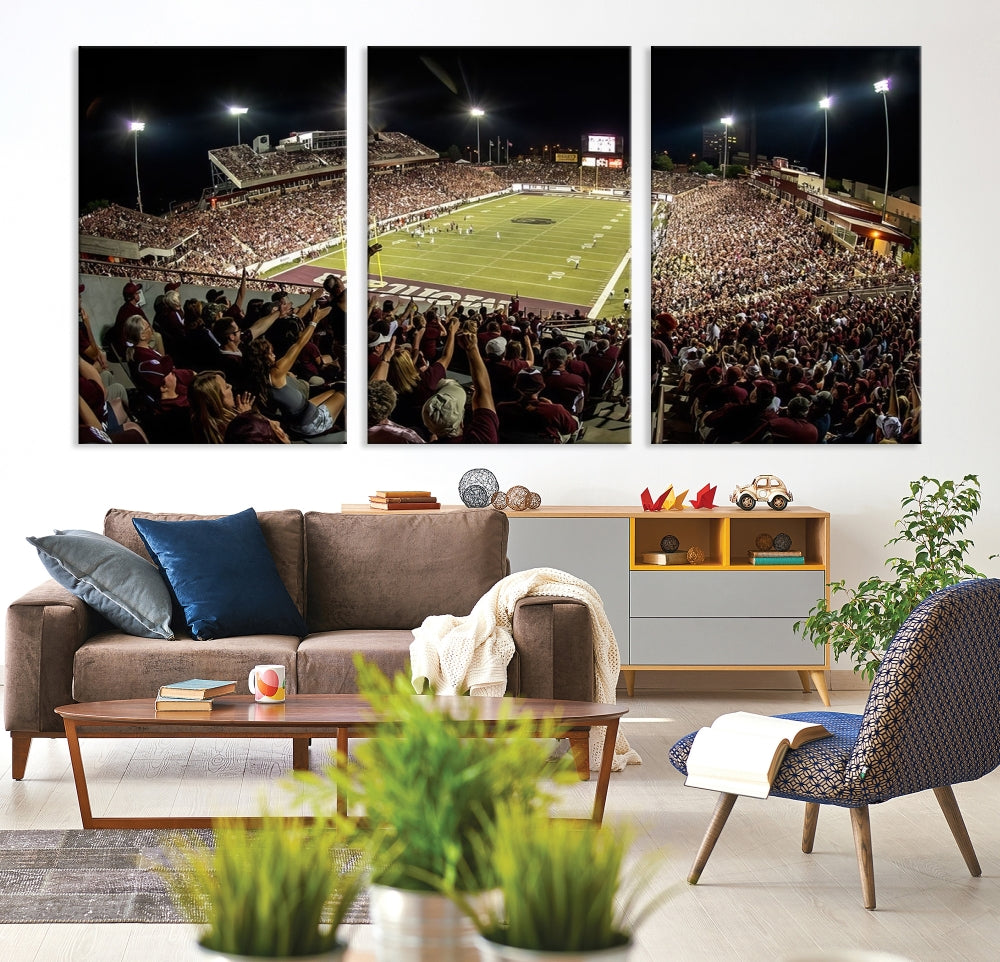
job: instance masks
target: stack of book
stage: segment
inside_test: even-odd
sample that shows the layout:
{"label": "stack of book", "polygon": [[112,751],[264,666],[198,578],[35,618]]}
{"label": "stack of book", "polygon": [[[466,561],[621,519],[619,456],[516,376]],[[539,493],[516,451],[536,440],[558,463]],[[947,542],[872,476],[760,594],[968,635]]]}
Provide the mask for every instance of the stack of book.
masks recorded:
{"label": "stack of book", "polygon": [[160,687],[155,702],[155,711],[207,711],[213,709],[213,697],[235,692],[237,682],[205,679],[189,679]]}
{"label": "stack of book", "polygon": [[403,491],[387,490],[377,492],[368,499],[371,508],[382,510],[428,510],[439,509],[440,505],[436,497],[432,496],[431,491]]}
{"label": "stack of book", "polygon": [[777,551],[773,550],[765,551],[749,550],[748,555],[750,564],[757,565],[791,565],[804,564],[804,557],[802,551]]}

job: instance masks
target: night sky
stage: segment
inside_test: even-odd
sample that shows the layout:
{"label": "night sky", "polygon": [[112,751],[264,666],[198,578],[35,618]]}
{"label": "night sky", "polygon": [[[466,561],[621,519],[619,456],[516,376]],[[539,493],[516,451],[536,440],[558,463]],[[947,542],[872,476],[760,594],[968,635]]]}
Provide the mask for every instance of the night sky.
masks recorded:
{"label": "night sky", "polygon": [[920,184],[920,52],[918,47],[734,47],[652,48],[651,145],[654,151],[667,150],[676,163],[685,161],[691,153],[701,154],[702,125],[718,124],[721,117],[731,115],[737,123],[756,114],[757,151],[765,156],[782,155],[822,174],[824,145],[824,118],[817,102],[826,95],[834,98],[829,113],[828,175],[832,178],[850,178],[881,187],[885,179],[886,121],[882,95],[874,91],[873,82],[889,77],[891,86],[888,96],[890,162],[889,191]]}
{"label": "night sky", "polygon": [[[171,203],[194,199],[211,183],[207,150],[236,143],[236,120],[227,110],[233,103],[251,108],[239,123],[244,144],[266,132],[274,144],[294,130],[345,129],[345,53],[342,47],[253,47],[132,48],[123,60],[122,48],[83,47],[79,55],[79,204],[102,197],[134,208],[136,203],[134,141],[127,122],[140,119],[148,125],[138,136],[139,171],[145,211],[162,214]],[[652,48],[651,148],[669,151],[676,162],[701,151],[701,127],[731,113],[738,122],[755,112],[759,153],[785,155],[821,172],[824,140],[823,115],[816,102],[827,93],[835,99],[829,115],[829,174],[881,185],[885,174],[885,116],[881,97],[872,90],[873,81],[889,76],[890,189],[920,184],[920,61],[917,47]],[[553,142],[576,148],[583,133],[609,133],[623,136],[630,150],[630,47],[459,47],[367,49],[369,118],[351,118],[352,125],[407,132],[437,150],[475,145],[476,125],[468,110],[475,105],[487,112],[480,122],[481,150],[487,160],[489,140],[512,141],[511,154]]]}
{"label": "night sky", "polygon": [[377,129],[406,131],[442,153],[452,145],[475,146],[476,124],[469,111],[476,106],[487,113],[480,121],[480,143],[484,161],[488,159],[488,141],[512,142],[511,153],[526,153],[531,146],[560,145],[579,149],[582,134],[605,133],[623,137],[629,150],[630,74],[630,47],[423,47],[406,50],[374,47],[368,49],[368,99],[371,125]]}
{"label": "night sky", "polygon": [[247,106],[250,112],[240,119],[240,139],[247,145],[259,134],[269,134],[273,146],[293,131],[345,129],[345,52],[343,47],[300,48],[296,47],[129,48],[125,57],[122,48],[82,47],[79,56],[79,198],[81,207],[100,197],[134,208],[136,201],[134,141],[128,126],[133,119],[148,125],[138,136],[138,161],[144,211],[163,214],[171,203],[196,199],[211,180],[207,150],[236,143],[237,121],[228,111],[230,105]]}
{"label": "night sky", "polygon": [[[250,144],[256,135],[268,133],[273,145],[294,130],[345,129],[345,54],[341,47],[281,48],[133,48],[124,62],[120,48],[85,47],[80,50],[79,87],[80,205],[101,197],[135,208],[135,143],[127,125],[132,119],[146,122],[146,129],[138,134],[138,163],[144,210],[162,214],[171,203],[194,199],[211,183],[207,150],[236,143],[236,119],[227,112],[230,104],[251,108],[239,123],[242,142]],[[487,112],[480,122],[481,151],[486,160],[489,140],[512,140],[511,152],[558,142],[576,148],[583,133],[611,133],[628,139],[630,48],[593,48],[372,48],[367,48],[370,118],[350,118],[356,130],[369,120],[376,129],[404,131],[436,149],[475,144],[476,128],[468,110],[475,105]],[[275,58],[287,64],[274,70]]]}

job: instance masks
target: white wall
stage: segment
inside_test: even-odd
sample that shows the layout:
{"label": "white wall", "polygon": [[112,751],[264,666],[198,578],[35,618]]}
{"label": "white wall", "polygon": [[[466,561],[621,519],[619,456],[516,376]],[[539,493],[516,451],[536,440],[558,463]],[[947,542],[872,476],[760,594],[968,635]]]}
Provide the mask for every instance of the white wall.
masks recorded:
{"label": "white wall", "polygon": [[[833,576],[854,581],[878,571],[907,482],[924,474],[943,478],[979,474],[986,508],[973,530],[978,565],[1000,576],[1000,562],[986,559],[1000,548],[1000,468],[996,424],[1000,322],[996,310],[995,178],[998,13],[995,6],[969,2],[915,5],[907,0],[850,0],[816,10],[726,1],[697,6],[582,1],[475,3],[436,0],[420,5],[394,0],[362,4],[241,2],[215,5],[207,22],[204,4],[179,0],[153,22],[132,3],[110,0],[102,5],[62,6],[56,20],[43,5],[17,5],[7,17],[1,134],[7,189],[3,221],[5,366],[4,381],[6,511],[0,523],[0,582],[9,601],[45,575],[25,537],[60,527],[100,527],[107,506],[210,512],[294,506],[332,511],[381,487],[429,487],[445,501],[457,501],[457,480],[468,467],[489,466],[504,487],[522,482],[551,504],[637,504],[641,488],[719,486],[720,497],[757,472],[778,473],[801,502],[831,510]],[[439,449],[364,448],[361,352],[354,351],[348,446],[295,446],[290,449],[76,446],[72,421],[75,329],[75,269],[76,45],[145,43],[188,44],[262,43],[348,44],[350,123],[364,130],[366,45],[461,44],[619,44],[633,47],[632,140],[637,198],[648,192],[648,44],[921,44],[923,49],[924,444],[912,447],[651,447],[644,405],[636,404],[633,445],[626,447]],[[637,305],[648,299],[649,243],[642,216],[636,216],[633,285]],[[363,178],[351,178],[349,234],[355,245],[364,244]],[[364,316],[364,277],[355,277],[349,291],[355,318]],[[10,169],[31,163],[30,189],[12,190]],[[352,138],[348,160],[356,172],[364,168],[363,138]],[[648,346],[636,340],[636,370],[648,362]],[[123,56],[122,70],[142,69],[140,56]],[[301,17],[275,22],[278,9],[302,10]]]}

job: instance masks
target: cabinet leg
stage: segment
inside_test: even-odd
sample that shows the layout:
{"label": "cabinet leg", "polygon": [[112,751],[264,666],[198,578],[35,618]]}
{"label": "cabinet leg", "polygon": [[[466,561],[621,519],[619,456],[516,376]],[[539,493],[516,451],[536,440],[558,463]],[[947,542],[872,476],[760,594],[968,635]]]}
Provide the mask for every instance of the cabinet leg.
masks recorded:
{"label": "cabinet leg", "polygon": [[627,693],[630,697],[634,696],[635,684],[635,678],[636,672],[633,670],[623,670]]}
{"label": "cabinet leg", "polygon": [[798,674],[801,684],[803,693],[809,694],[812,690],[812,688],[808,671],[804,670],[798,670],[797,674]]}
{"label": "cabinet leg", "polygon": [[830,708],[831,704],[830,697],[826,681],[824,670],[812,670],[809,674],[824,705]]}

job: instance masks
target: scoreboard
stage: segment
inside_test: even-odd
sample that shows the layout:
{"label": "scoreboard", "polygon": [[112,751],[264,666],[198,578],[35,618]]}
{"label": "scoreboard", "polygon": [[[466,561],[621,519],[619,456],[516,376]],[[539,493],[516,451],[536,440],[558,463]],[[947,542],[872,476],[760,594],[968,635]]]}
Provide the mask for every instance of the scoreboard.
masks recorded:
{"label": "scoreboard", "polygon": [[622,153],[622,145],[621,138],[614,135],[604,134],[587,134],[582,137],[582,153],[587,154],[594,154],[613,155]]}
{"label": "scoreboard", "polygon": [[624,138],[618,135],[593,133],[581,136],[581,151],[580,166],[586,168],[624,169]]}

